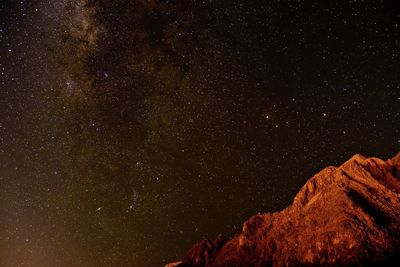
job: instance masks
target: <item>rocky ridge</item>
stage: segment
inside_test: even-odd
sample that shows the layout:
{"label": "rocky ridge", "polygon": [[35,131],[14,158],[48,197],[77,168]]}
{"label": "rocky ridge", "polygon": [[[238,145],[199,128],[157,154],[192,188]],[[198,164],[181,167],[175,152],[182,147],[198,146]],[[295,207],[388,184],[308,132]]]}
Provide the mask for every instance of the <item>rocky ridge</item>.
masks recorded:
{"label": "rocky ridge", "polygon": [[241,266],[245,267],[254,266],[354,266],[375,265],[379,266],[399,263],[398,254],[400,254],[400,153],[393,158],[386,161],[376,158],[366,158],[360,155],[356,155],[339,167],[328,167],[318,173],[306,183],[295,197],[293,203],[281,212],[258,214],[247,220],[243,225],[242,232],[229,241],[220,236],[214,241],[204,240],[194,246],[182,261],[168,266],[183,267],[210,267]]}

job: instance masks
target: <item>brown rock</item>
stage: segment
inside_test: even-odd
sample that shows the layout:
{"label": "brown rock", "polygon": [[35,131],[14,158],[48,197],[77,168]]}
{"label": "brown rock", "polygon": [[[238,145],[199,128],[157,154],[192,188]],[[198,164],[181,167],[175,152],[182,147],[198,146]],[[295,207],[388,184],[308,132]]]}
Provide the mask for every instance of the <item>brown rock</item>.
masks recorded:
{"label": "brown rock", "polygon": [[191,249],[179,267],[272,266],[345,266],[354,265],[358,266],[367,264],[379,266],[399,263],[397,255],[400,255],[400,153],[395,157],[385,162],[377,158],[366,158],[360,155],[356,155],[339,167],[328,167],[317,174],[306,183],[296,196],[291,206],[280,212],[255,215],[245,222],[241,233],[228,242],[224,241],[202,241]]}
{"label": "brown rock", "polygon": [[181,266],[181,263],[183,262],[179,261],[178,262],[170,263],[164,266],[165,267],[177,267]]}
{"label": "brown rock", "polygon": [[192,247],[182,262],[182,267],[185,266],[198,267],[209,266],[215,259],[221,249],[225,244],[227,242],[226,238],[221,235],[215,240],[213,241],[208,240],[204,240],[197,244]]}

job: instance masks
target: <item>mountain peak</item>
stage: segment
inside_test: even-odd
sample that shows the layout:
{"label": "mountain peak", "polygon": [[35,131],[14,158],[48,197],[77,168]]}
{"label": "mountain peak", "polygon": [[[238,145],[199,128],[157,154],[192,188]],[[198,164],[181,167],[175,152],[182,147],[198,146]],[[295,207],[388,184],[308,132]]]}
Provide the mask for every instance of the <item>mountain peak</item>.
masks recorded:
{"label": "mountain peak", "polygon": [[400,153],[393,158],[386,161],[376,158],[367,158],[359,154],[355,155],[339,167],[328,167],[313,176],[300,190],[294,199],[293,204],[281,212],[260,214],[255,215],[245,222],[241,233],[229,241],[203,241],[193,247],[181,263],[175,266],[185,267],[262,266],[325,265],[360,265],[371,263],[379,265],[386,264],[391,260],[398,260],[397,256],[400,252],[400,172]]}
{"label": "mountain peak", "polygon": [[397,170],[399,170],[400,162],[400,151],[396,156],[389,160],[390,164],[394,167],[397,167]]}
{"label": "mountain peak", "polygon": [[366,158],[366,157],[362,155],[357,153],[358,154],[353,155],[348,161],[356,161],[360,162],[365,160]]}

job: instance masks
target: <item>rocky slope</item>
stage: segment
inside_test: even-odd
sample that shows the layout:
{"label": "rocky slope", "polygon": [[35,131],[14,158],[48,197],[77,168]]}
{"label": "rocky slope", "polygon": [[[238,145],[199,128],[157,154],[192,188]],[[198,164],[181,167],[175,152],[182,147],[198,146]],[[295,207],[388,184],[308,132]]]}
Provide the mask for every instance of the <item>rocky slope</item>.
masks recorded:
{"label": "rocky slope", "polygon": [[395,157],[386,161],[376,158],[366,158],[360,155],[356,155],[339,167],[328,167],[317,174],[306,183],[296,196],[291,206],[280,212],[255,215],[245,222],[241,233],[229,241],[221,237],[214,241],[205,240],[194,246],[183,260],[170,266],[184,267],[287,266],[328,266],[391,265],[400,266],[399,260],[400,250],[400,153]]}

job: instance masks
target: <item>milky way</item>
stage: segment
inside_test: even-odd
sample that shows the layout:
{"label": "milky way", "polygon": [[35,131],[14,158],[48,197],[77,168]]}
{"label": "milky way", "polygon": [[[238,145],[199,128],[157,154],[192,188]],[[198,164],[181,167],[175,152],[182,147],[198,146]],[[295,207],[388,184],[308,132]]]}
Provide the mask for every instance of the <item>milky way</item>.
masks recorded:
{"label": "milky way", "polygon": [[393,1],[253,1],[171,1],[139,0],[133,1],[59,0],[55,1],[2,1],[0,13],[0,266],[158,266],[182,257],[190,245],[203,238],[213,238],[220,233],[230,236],[239,232],[243,220],[260,211],[277,211],[286,206],[307,178],[326,165],[336,165],[356,153],[388,158],[400,150],[399,9]]}

